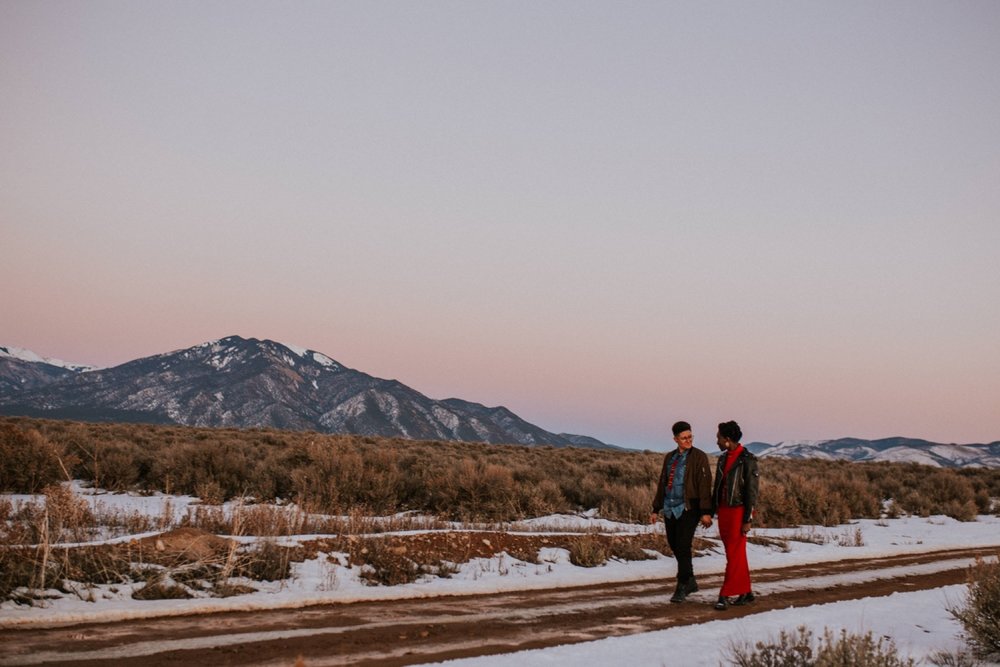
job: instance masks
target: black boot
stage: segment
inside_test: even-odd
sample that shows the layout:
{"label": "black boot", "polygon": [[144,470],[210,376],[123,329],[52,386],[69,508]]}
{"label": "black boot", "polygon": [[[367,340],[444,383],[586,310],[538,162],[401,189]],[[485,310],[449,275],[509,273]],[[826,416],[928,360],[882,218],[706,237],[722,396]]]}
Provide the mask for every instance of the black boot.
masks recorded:
{"label": "black boot", "polygon": [[690,594],[698,591],[699,589],[697,582],[694,576],[693,576],[688,579],[686,586],[686,594]]}
{"label": "black boot", "polygon": [[674,592],[670,599],[670,603],[680,603],[684,601],[686,597],[687,593],[687,588],[685,584],[679,581],[678,582]]}
{"label": "black boot", "polygon": [[726,610],[729,605],[728,599],[724,596],[720,595],[717,601],[714,606],[714,609],[719,610]]}
{"label": "black boot", "polygon": [[755,596],[752,591],[744,594],[739,595],[731,604],[734,606],[742,606],[751,603],[755,600]]}

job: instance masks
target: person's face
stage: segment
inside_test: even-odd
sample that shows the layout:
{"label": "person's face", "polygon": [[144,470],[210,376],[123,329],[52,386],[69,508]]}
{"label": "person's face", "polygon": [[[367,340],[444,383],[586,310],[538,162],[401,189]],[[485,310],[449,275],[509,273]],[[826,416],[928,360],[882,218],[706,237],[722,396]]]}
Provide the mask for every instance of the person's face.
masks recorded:
{"label": "person's face", "polygon": [[691,431],[687,430],[682,432],[674,437],[675,442],[677,443],[678,447],[682,452],[690,449],[693,445],[693,436]]}
{"label": "person's face", "polygon": [[727,451],[730,449],[732,442],[726,438],[721,435],[721,433],[717,433],[717,442],[718,448],[722,451]]}

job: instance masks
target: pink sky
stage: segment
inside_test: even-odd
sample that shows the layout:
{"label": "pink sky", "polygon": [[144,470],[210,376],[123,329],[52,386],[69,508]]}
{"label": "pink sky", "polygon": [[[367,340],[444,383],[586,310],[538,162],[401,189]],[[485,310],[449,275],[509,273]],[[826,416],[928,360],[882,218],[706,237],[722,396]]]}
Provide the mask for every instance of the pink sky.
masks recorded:
{"label": "pink sky", "polygon": [[454,396],[508,408],[548,430],[584,433],[624,446],[664,448],[672,421],[687,418],[706,447],[719,420],[740,420],[749,441],[907,435],[950,443],[1000,440],[1000,283],[994,262],[1000,242],[1000,7],[994,3],[637,5],[629,8],[579,3],[252,3],[145,4],[0,3],[0,285],[0,342],[69,361],[110,365],[234,334],[302,345],[379,377],[393,377],[436,399]]}

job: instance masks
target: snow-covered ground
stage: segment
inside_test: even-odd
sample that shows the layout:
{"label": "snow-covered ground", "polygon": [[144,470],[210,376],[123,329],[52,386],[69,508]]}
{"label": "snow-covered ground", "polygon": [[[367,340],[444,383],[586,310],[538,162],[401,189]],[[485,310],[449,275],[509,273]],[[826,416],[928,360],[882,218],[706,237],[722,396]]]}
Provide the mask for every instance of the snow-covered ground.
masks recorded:
{"label": "snow-covered ground", "polygon": [[[837,634],[843,629],[850,633],[864,634],[871,632],[874,640],[884,637],[893,639],[900,655],[920,661],[941,651],[956,652],[964,647],[959,635],[961,627],[947,612],[947,607],[962,601],[966,586],[957,585],[932,590],[894,594],[889,596],[770,611],[733,619],[725,619],[694,625],[681,626],[659,631],[543,649],[436,663],[458,667],[517,667],[551,665],[572,665],[579,667],[682,665],[686,667],[714,667],[727,663],[733,645],[751,645],[758,641],[777,638],[780,631],[792,632],[801,625],[811,629],[814,635],[822,636],[825,627]],[[980,663],[985,667],[996,663]]]}
{"label": "snow-covered ground", "polygon": [[[247,582],[261,589],[255,593],[229,598],[142,601],[131,599],[132,585],[92,586],[83,597],[67,596],[48,601],[44,606],[27,607],[8,602],[0,603],[0,628],[87,621],[91,622],[199,612],[288,608],[335,602],[465,595],[673,577],[676,561],[661,556],[652,561],[610,562],[594,569],[573,566],[565,549],[542,549],[539,564],[519,561],[506,554],[462,564],[451,578],[428,577],[411,584],[391,587],[369,586],[362,582],[358,567],[346,567],[344,554],[323,554],[293,566],[293,578],[280,583]],[[964,585],[941,589],[761,613],[750,616],[570,646],[458,662],[479,665],[567,664],[590,665],[622,664],[647,665],[667,664],[681,646],[691,658],[684,665],[717,665],[732,642],[761,639],[805,624],[820,634],[825,627],[892,637],[902,652],[920,658],[936,650],[960,648],[959,628],[946,609],[964,598]],[[982,516],[975,522],[960,522],[941,516],[856,521],[848,526],[753,530],[758,535],[785,540],[788,547],[749,545],[750,569],[791,566],[849,558],[873,558],[959,547],[1000,546],[1000,517]],[[91,496],[90,503],[158,517],[167,512],[185,513],[198,499],[154,495],[100,494]],[[590,513],[579,516],[551,516],[517,524],[510,529],[532,532],[547,529],[627,532],[660,531],[660,527],[612,523]],[[696,574],[723,573],[726,559],[719,548],[695,559]],[[837,582],[865,580],[865,571],[838,576]],[[281,538],[282,543],[315,539],[315,534]],[[699,535],[714,540],[717,531],[699,529]],[[899,572],[924,571],[915,566]],[[816,587],[830,583],[816,580]],[[11,497],[20,502],[31,498]]]}

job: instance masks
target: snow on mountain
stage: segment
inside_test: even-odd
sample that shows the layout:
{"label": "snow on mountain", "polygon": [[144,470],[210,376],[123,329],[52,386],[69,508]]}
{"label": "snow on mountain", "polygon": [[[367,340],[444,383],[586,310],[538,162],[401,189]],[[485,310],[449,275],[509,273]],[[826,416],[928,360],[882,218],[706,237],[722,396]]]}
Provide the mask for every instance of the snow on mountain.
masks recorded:
{"label": "snow on mountain", "polygon": [[91,371],[93,367],[46,358],[26,349],[9,346],[0,347],[0,400],[5,396],[18,396],[68,377]]}
{"label": "snow on mountain", "polygon": [[7,371],[7,384],[0,384],[0,413],[100,421],[131,421],[217,427],[250,428],[258,427],[431,440],[459,440],[532,445],[609,447],[594,438],[575,441],[528,423],[504,407],[490,407],[458,399],[434,400],[395,380],[384,380],[344,366],[322,353],[273,341],[233,336],[133,361],[108,369],[70,375],[64,370],[18,385],[26,373],[52,367],[19,361]]}
{"label": "snow on mountain", "polygon": [[749,448],[760,457],[808,458],[830,460],[907,462],[939,467],[1000,467],[1000,442],[985,444],[942,444],[920,439],[895,437],[877,440],[866,440],[855,438],[845,438],[826,440],[791,440],[772,445],[765,443],[750,443]]}
{"label": "snow on mountain", "polygon": [[4,357],[32,363],[41,363],[76,372],[83,372],[97,369],[97,367],[83,364],[68,362],[52,358],[43,357],[32,351],[22,348],[10,346],[0,346],[0,357]]}

